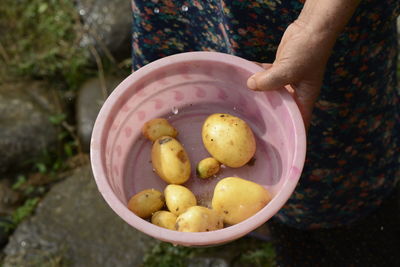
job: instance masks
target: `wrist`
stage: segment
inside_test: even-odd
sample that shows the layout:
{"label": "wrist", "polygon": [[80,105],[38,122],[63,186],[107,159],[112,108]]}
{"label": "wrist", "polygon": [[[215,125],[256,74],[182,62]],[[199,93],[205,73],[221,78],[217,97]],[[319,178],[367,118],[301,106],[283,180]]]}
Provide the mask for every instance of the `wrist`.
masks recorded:
{"label": "wrist", "polygon": [[324,40],[334,43],[338,36],[342,31],[354,12],[360,0],[307,0],[296,22],[312,34],[320,36]]}
{"label": "wrist", "polygon": [[328,31],[315,28],[301,20],[302,19],[298,19],[292,23],[289,27],[293,27],[295,29],[293,31],[297,33],[297,36],[301,36],[305,40],[305,47],[310,51],[319,52],[321,55],[321,60],[327,60],[335,43],[337,37],[336,33]]}
{"label": "wrist", "polygon": [[318,42],[322,44],[327,45],[334,44],[340,32],[337,30],[330,27],[323,26],[323,24],[315,21],[311,19],[309,20],[299,16],[297,20],[293,23],[298,25],[301,29]]}

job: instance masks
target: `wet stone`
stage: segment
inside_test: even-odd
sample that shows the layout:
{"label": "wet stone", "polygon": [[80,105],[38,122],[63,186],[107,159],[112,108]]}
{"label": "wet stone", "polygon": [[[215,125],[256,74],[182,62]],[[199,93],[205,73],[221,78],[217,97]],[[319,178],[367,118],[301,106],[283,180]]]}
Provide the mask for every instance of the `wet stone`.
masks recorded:
{"label": "wet stone", "polygon": [[115,59],[120,60],[125,59],[130,57],[130,52],[131,44],[130,44],[132,20],[130,1],[122,0],[77,0],[77,6],[78,12],[80,15],[85,26],[91,30],[85,32],[81,42],[82,47],[87,47],[94,46],[100,56],[101,57],[105,57],[109,52]]}
{"label": "wet stone", "polygon": [[55,105],[56,101],[51,93],[51,88],[46,88],[46,84],[31,81],[24,83],[0,84],[0,123],[1,127],[0,134],[0,151],[4,152],[0,158],[0,174],[5,173],[9,173],[29,167],[30,161],[41,156],[45,150],[52,151],[56,146],[58,130],[56,126],[50,122],[50,116],[57,113]]}
{"label": "wet stone", "polygon": [[106,76],[104,85],[101,83],[99,78],[93,78],[88,80],[83,84],[79,90],[76,105],[76,118],[78,131],[78,135],[84,151],[89,152],[90,140],[94,124],[98,114],[104,102],[107,97],[124,78],[121,76]]}
{"label": "wet stone", "polygon": [[155,244],[155,240],[134,229],[117,216],[105,202],[99,193],[91,173],[89,166],[76,170],[71,176],[54,186],[40,203],[33,216],[19,225],[4,250],[5,257],[3,267],[20,266],[56,266],[49,264],[55,262],[62,266],[139,266],[142,262],[144,253]]}

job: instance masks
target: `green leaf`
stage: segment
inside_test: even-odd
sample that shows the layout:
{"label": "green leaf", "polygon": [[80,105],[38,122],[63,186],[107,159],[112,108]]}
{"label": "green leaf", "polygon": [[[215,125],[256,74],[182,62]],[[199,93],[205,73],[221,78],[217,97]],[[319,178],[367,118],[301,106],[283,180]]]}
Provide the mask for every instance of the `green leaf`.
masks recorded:
{"label": "green leaf", "polygon": [[53,115],[49,117],[49,121],[54,124],[57,125],[61,124],[66,118],[66,114],[62,113],[60,114]]}
{"label": "green leaf", "polygon": [[39,13],[42,13],[46,11],[48,7],[47,3],[40,3],[38,10]]}
{"label": "green leaf", "polygon": [[257,249],[256,250],[248,251],[241,255],[240,260],[240,262],[245,263],[249,263],[253,266],[264,266],[269,267],[276,266],[275,259],[276,256],[275,249],[271,243],[264,243]]}
{"label": "green leaf", "polygon": [[69,133],[67,131],[63,131],[58,134],[58,139],[61,140],[62,140],[69,136]]}
{"label": "green leaf", "polygon": [[[10,232],[15,229],[15,225],[12,221],[8,220],[4,220],[0,221],[0,228],[3,228],[5,232],[11,233]],[[0,266],[2,266],[1,264],[0,262]]]}
{"label": "green leaf", "polygon": [[39,198],[36,197],[36,198],[27,199],[24,204],[15,210],[12,215],[12,220],[15,225],[19,224],[21,221],[30,215],[31,215],[39,201]]}
{"label": "green leaf", "polygon": [[64,148],[65,154],[69,157],[73,156],[74,154],[73,149],[73,145],[70,143],[66,143],[65,145],[64,143]]}
{"label": "green leaf", "polygon": [[35,191],[35,187],[31,185],[29,185],[29,187],[28,185],[24,191],[25,195],[29,195]]}
{"label": "green leaf", "polygon": [[27,179],[26,180],[26,176],[22,175],[20,175],[17,177],[17,181],[12,185],[12,189],[14,190],[18,190],[22,185],[26,183]]}
{"label": "green leaf", "polygon": [[161,242],[153,247],[151,251],[144,256],[144,266],[153,267],[184,267],[186,259],[191,255],[194,249],[185,247],[177,246],[167,243]]}
{"label": "green leaf", "polygon": [[62,161],[59,159],[57,159],[54,163],[52,167],[52,170],[55,171],[59,170],[62,166]]}
{"label": "green leaf", "polygon": [[36,163],[35,165],[39,172],[43,174],[47,172],[47,168],[45,164],[43,163]]}

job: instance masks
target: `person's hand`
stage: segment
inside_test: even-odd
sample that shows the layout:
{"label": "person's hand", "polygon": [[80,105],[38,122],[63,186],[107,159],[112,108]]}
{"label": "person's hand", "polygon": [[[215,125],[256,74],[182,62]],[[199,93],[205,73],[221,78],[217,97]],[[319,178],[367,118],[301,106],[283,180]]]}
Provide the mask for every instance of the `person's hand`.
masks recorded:
{"label": "person's hand", "polygon": [[247,82],[247,86],[251,89],[260,91],[281,89],[284,86],[288,86],[290,92],[293,96],[301,112],[306,128],[309,126],[314,105],[319,95],[326,64],[332,49],[333,41],[325,39],[323,35],[317,35],[303,23],[298,20],[287,27],[278,48],[275,61],[271,64],[259,64],[264,67],[265,71],[257,73],[250,77]]}
{"label": "person's hand", "polygon": [[287,85],[294,97],[302,114],[306,128],[309,126],[314,103],[318,98],[322,82],[326,64],[334,44],[337,37],[353,14],[360,1],[361,0],[307,0],[297,20],[290,25],[286,30],[279,45],[275,61],[271,64],[260,64],[267,70],[257,73],[248,79],[247,84],[250,89],[257,90],[275,90]]}

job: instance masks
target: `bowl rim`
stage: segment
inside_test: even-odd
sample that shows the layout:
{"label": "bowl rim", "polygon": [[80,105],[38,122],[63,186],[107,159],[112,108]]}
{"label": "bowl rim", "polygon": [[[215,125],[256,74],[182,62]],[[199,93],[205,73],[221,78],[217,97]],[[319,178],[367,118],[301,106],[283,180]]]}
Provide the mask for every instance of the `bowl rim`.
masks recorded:
{"label": "bowl rim", "polygon": [[138,230],[157,239],[175,244],[187,246],[200,246],[225,243],[241,237],[260,226],[276,214],[289,198],[296,186],[301,174],[305,160],[306,148],[306,136],[304,124],[299,109],[292,96],[284,89],[277,90],[288,110],[292,119],[293,127],[295,130],[295,147],[292,165],[293,166],[288,173],[288,178],[284,183],[285,190],[278,192],[268,205],[250,218],[240,223],[216,231],[192,233],[175,231],[162,228],[152,224],[140,218],[134,214],[115,196],[111,187],[106,177],[106,170],[102,163],[102,158],[105,148],[101,146],[101,141],[105,133],[106,121],[105,119],[113,108],[118,102],[119,97],[135,82],[148,75],[155,69],[162,68],[172,64],[182,63],[196,61],[213,61],[241,68],[251,73],[254,73],[265,70],[262,67],[251,61],[233,55],[217,52],[196,51],[176,54],[159,59],[148,64],[131,74],[120,83],[105,101],[96,119],[92,133],[90,147],[90,156],[92,171],[97,186],[102,196],[110,207],[126,222]]}

